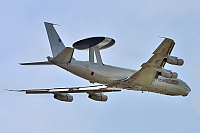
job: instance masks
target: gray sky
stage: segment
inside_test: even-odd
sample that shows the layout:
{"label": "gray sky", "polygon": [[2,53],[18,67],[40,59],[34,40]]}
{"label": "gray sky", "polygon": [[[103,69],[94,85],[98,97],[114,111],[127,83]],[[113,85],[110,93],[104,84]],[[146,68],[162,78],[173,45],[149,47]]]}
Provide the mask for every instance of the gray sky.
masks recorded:
{"label": "gray sky", "polygon": [[[21,1],[9,0],[5,1],[1,0],[0,17],[0,50],[1,56],[0,75],[0,132],[5,133],[9,133],[13,132],[18,133],[45,133],[43,132],[53,133],[57,132],[62,133],[70,132],[79,133],[90,133],[115,132],[119,133],[124,132],[132,132],[175,133],[179,132],[186,133],[190,132],[195,133],[199,133],[200,129],[200,89],[198,84],[200,81],[199,77],[200,73],[199,68],[200,63],[199,58],[200,41],[199,37],[200,33],[200,1],[196,0],[142,0],[126,0],[122,1],[106,0],[89,0],[85,1],[79,0],[62,0],[58,1],[44,0],[19,0]],[[55,66],[22,66],[18,65],[19,62],[40,61],[46,60],[47,56],[51,55],[49,44],[43,22],[46,21],[61,24],[56,28],[66,46],[70,46],[77,40],[88,37],[95,36],[107,36],[116,39],[116,44],[109,49],[102,51],[102,55],[104,63],[134,69],[140,69],[140,65],[151,57],[152,53],[155,49],[162,41],[158,36],[170,37],[175,40],[176,44],[172,54],[184,59],[186,63],[182,67],[166,65],[166,68],[178,72],[180,78],[187,82],[193,91],[186,97],[174,97],[151,93],[144,93],[133,91],[124,91],[117,93],[107,93],[109,99],[106,103],[93,101],[87,98],[87,94],[74,94],[74,101],[70,103],[61,102],[54,99],[52,95],[27,95],[20,93],[7,92],[2,89],[14,89],[65,87],[90,85],[88,81],[75,76]],[[87,52],[83,51],[75,51],[75,58],[88,61]]]}

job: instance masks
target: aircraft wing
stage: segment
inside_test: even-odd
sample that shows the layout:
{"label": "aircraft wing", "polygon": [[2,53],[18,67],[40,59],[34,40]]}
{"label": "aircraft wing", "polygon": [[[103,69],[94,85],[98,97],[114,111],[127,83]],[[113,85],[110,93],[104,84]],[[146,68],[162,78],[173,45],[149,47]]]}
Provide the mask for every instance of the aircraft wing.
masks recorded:
{"label": "aircraft wing", "polygon": [[122,82],[121,84],[129,84],[143,86],[150,86],[152,83],[154,79],[158,78],[158,69],[162,69],[165,65],[166,62],[165,59],[168,55],[170,55],[175,44],[175,43],[172,39],[166,38],[164,40],[157,48],[153,53],[154,54],[147,62],[142,64],[141,66],[142,68],[138,71],[132,75],[127,79]]}
{"label": "aircraft wing", "polygon": [[48,61],[44,61],[42,62],[34,62],[24,63],[20,63],[20,65],[55,65],[53,64]]}
{"label": "aircraft wing", "polygon": [[60,88],[44,89],[37,89],[21,90],[6,90],[9,91],[26,92],[24,93],[28,94],[43,94],[54,93],[52,94],[61,93],[82,93],[84,92],[89,93],[93,92],[92,93],[110,92],[121,91],[121,89],[111,88],[104,85],[98,85],[96,86],[79,87],[75,87],[65,88]]}

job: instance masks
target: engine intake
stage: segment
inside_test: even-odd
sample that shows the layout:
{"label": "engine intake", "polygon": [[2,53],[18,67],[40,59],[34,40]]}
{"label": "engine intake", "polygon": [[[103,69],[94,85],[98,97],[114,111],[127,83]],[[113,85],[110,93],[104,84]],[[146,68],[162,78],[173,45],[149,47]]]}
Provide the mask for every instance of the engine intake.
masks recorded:
{"label": "engine intake", "polygon": [[161,72],[160,75],[167,78],[172,78],[176,79],[178,76],[179,75],[175,72]]}
{"label": "engine intake", "polygon": [[178,59],[177,57],[171,56],[169,56],[166,58],[166,62],[173,65],[177,65],[182,66],[184,64],[184,60],[182,59]]}
{"label": "engine intake", "polygon": [[54,98],[58,100],[68,102],[72,102],[73,100],[73,96],[70,95],[66,93],[67,94],[58,93],[60,94],[54,94]]}
{"label": "engine intake", "polygon": [[88,96],[88,98],[89,98],[96,101],[105,101],[103,102],[107,101],[108,97],[102,93],[95,93],[93,94]]}

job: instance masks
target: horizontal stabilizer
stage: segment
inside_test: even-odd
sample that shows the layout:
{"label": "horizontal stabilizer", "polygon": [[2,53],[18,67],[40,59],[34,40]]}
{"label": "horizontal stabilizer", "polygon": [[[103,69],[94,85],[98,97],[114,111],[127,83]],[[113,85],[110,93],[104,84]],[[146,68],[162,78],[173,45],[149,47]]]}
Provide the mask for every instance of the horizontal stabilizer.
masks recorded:
{"label": "horizontal stabilizer", "polygon": [[24,63],[20,63],[20,65],[53,65],[53,64],[47,61],[43,61],[45,62],[36,62]]}
{"label": "horizontal stabilizer", "polygon": [[74,52],[74,49],[70,47],[67,47],[61,51],[58,55],[51,60],[52,62],[57,63],[70,63]]}

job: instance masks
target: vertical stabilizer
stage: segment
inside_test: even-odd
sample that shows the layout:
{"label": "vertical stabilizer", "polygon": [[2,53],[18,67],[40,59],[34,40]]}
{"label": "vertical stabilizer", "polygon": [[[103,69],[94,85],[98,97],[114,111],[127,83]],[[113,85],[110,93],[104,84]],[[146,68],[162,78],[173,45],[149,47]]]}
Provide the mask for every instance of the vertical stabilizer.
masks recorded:
{"label": "vertical stabilizer", "polygon": [[47,33],[51,48],[53,56],[54,57],[56,57],[65,47],[61,39],[53,26],[54,24],[46,22],[44,22]]}

